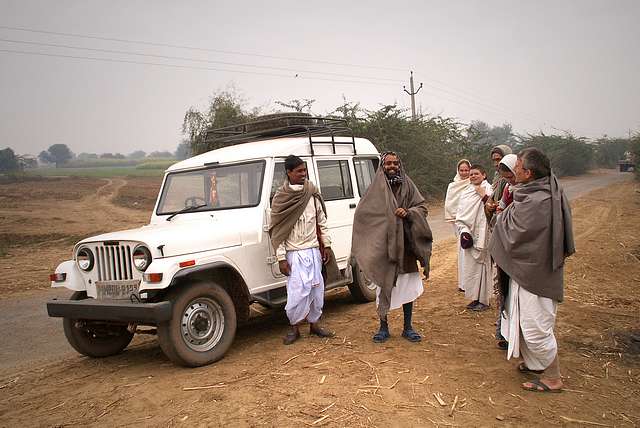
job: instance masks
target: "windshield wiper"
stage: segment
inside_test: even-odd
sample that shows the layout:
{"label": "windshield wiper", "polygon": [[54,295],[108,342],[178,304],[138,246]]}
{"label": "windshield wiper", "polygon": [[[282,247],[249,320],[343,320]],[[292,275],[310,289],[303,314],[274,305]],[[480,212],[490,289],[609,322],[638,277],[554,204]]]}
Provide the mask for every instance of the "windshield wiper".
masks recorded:
{"label": "windshield wiper", "polygon": [[167,217],[166,221],[169,221],[176,216],[180,214],[184,213],[201,208],[206,206],[208,204],[202,204],[200,205],[194,205],[186,207],[176,212],[175,212],[168,217]]}

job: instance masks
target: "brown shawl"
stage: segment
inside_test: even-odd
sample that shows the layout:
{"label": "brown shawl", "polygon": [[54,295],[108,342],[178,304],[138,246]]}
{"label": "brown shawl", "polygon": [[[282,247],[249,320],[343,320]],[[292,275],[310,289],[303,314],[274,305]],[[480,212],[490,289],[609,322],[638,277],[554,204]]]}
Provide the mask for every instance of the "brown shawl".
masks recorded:
{"label": "brown shawl", "polygon": [[327,211],[323,199],[314,184],[307,180],[305,180],[301,191],[296,191],[291,188],[288,179],[285,179],[283,184],[277,191],[271,203],[271,216],[269,226],[269,233],[272,244],[275,250],[286,240],[298,219],[299,219],[312,196],[316,197],[321,204],[326,217]]}
{"label": "brown shawl", "polygon": [[558,301],[563,301],[563,271],[564,259],[575,252],[575,244],[573,239],[571,210],[567,199],[555,176],[541,178],[524,184],[514,186],[513,202],[498,218],[489,245],[489,250],[497,265],[512,278],[531,293]]}
{"label": "brown shawl", "polygon": [[[395,285],[398,274],[417,271],[416,259],[424,266],[425,275],[428,276],[432,242],[432,234],[427,221],[427,207],[424,199],[411,179],[402,171],[403,181],[395,193],[388,182],[382,166],[380,166],[372,183],[359,203],[354,216],[352,246],[352,253],[359,267],[365,275],[381,288],[378,306],[378,312],[381,317],[385,317],[389,309],[391,291]],[[404,220],[394,215],[394,211],[399,207],[405,208],[409,214]]]}

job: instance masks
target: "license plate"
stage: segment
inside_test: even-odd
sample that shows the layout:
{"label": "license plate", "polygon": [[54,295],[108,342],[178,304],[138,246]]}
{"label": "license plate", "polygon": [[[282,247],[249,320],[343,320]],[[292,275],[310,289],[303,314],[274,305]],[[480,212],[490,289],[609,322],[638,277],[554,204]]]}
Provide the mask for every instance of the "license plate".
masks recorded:
{"label": "license plate", "polygon": [[137,295],[139,287],[140,280],[123,280],[121,281],[99,281],[95,282],[98,299],[129,299],[132,294]]}

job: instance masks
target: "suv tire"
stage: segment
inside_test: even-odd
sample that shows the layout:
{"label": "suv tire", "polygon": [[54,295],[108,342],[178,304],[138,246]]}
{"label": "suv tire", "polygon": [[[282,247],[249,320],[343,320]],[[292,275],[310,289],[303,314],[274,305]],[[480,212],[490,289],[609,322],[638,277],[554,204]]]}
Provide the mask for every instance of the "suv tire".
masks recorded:
{"label": "suv tire", "polygon": [[366,278],[364,274],[355,263],[352,267],[353,271],[353,281],[348,287],[352,296],[357,302],[364,303],[375,301],[376,297],[376,287],[370,280]]}
{"label": "suv tire", "polygon": [[[127,325],[102,325],[97,329],[91,329],[91,322],[78,327],[78,319],[63,318],[63,327],[65,335],[70,345],[78,352],[83,355],[96,358],[108,357],[119,353],[127,347],[133,338],[133,334],[127,330]],[[71,295],[70,300],[82,300],[87,299],[87,295],[85,291],[76,291]]]}
{"label": "suv tire", "polygon": [[236,311],[232,300],[224,288],[215,283],[197,282],[179,285],[168,293],[167,299],[172,302],[172,316],[170,320],[158,325],[158,338],[161,349],[170,360],[177,364],[190,367],[196,367],[210,364],[221,359],[234,341],[237,325]]}

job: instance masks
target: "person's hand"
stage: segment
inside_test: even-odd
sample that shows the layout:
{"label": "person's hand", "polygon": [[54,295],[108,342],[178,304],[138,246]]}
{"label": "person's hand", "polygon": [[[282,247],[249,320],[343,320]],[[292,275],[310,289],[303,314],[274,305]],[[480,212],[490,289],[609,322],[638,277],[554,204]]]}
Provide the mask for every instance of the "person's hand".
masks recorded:
{"label": "person's hand", "polygon": [[327,264],[329,261],[329,251],[328,251],[330,247],[322,247],[321,250],[321,255],[323,264]]}
{"label": "person's hand", "polygon": [[460,244],[462,249],[468,249],[472,247],[473,245],[473,239],[470,233],[466,232],[462,232],[460,236]]}
{"label": "person's hand", "polygon": [[290,268],[288,263],[287,260],[283,260],[279,261],[279,269],[282,274],[286,276],[289,276],[290,274]]}
{"label": "person's hand", "polygon": [[500,213],[504,210],[498,206],[496,208],[496,213]]}
{"label": "person's hand", "polygon": [[407,210],[406,210],[403,208],[397,208],[394,212],[395,215],[401,218],[406,218],[408,214]]}
{"label": "person's hand", "polygon": [[481,185],[476,185],[475,188],[476,191],[480,197],[481,198],[482,198],[486,195],[486,191],[485,188]]}

